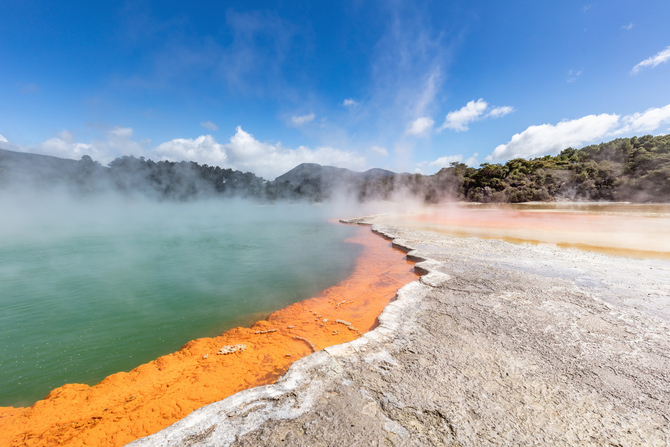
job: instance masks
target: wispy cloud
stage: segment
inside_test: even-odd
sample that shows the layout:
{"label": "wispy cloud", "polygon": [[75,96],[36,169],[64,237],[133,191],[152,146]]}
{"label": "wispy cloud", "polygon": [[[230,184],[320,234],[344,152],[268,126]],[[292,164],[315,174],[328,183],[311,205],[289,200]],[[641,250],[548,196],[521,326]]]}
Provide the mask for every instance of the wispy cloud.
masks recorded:
{"label": "wispy cloud", "polygon": [[468,102],[465,106],[458,110],[450,112],[446,116],[445,121],[438,131],[446,129],[450,129],[458,132],[467,131],[470,123],[488,118],[496,119],[506,115],[514,111],[514,108],[510,106],[502,106],[490,108],[487,102],[481,98],[476,101],[474,100]]}
{"label": "wispy cloud", "polygon": [[129,127],[125,127],[117,126],[110,129],[109,129],[108,133],[111,137],[120,138],[131,138],[134,134],[134,130]]}
{"label": "wispy cloud", "polygon": [[270,11],[239,11],[228,7],[216,33],[203,35],[193,28],[193,22],[187,17],[166,18],[152,13],[149,7],[128,2],[121,15],[120,38],[124,44],[141,48],[148,64],[144,64],[134,72],[113,76],[113,86],[122,89],[132,89],[155,90],[172,88],[186,78],[206,74],[208,78],[224,84],[235,94],[255,97],[290,98],[297,96],[297,90],[292,81],[298,76],[304,83],[310,80],[300,74],[313,37],[308,28],[293,23],[288,19]]}
{"label": "wispy cloud", "polygon": [[627,31],[633,30],[631,29],[634,27],[634,23],[631,22],[627,25],[625,25],[620,28]]}
{"label": "wispy cloud", "polygon": [[75,138],[73,133],[70,131],[64,129],[57,134],[58,138],[68,143],[71,143],[75,142]]}
{"label": "wispy cloud", "polygon": [[670,105],[659,108],[650,108],[644,112],[623,116],[612,114],[589,115],[581,118],[561,122],[557,124],[547,124],[530,126],[522,132],[514,135],[508,143],[497,146],[491,155],[485,158],[489,160],[501,160],[513,158],[525,158],[557,153],[568,147],[578,147],[595,142],[605,138],[618,136],[652,132],[670,123]]}
{"label": "wispy cloud", "polygon": [[582,73],[582,69],[576,70],[570,69],[572,70],[568,70],[567,75],[567,82],[570,83],[574,83],[580,77]]}
{"label": "wispy cloud", "polygon": [[[408,136],[426,135],[434,123],[430,117],[436,110],[436,99],[442,91],[452,53],[460,38],[459,34],[465,26],[456,25],[448,28],[433,25],[435,19],[425,9],[407,2],[382,2],[384,6],[381,10],[384,31],[373,47],[370,63],[369,95],[359,108],[367,127],[385,136],[384,144],[397,145],[402,138]],[[393,150],[400,169],[408,169],[412,151],[411,145],[401,144],[404,149],[400,152]]]}
{"label": "wispy cloud", "polygon": [[212,122],[210,121],[206,121],[204,122],[200,122],[200,126],[206,129],[213,131],[218,131],[218,126]]}
{"label": "wispy cloud", "polygon": [[315,113],[309,113],[309,114],[298,116],[292,116],[291,119],[291,123],[295,126],[301,126],[313,121],[316,117]]}
{"label": "wispy cloud", "polygon": [[582,6],[581,10],[583,11],[581,12],[586,12],[593,8],[596,5],[594,4],[587,4],[583,6]]}
{"label": "wispy cloud", "polygon": [[487,113],[486,117],[489,117],[493,119],[499,118],[504,116],[514,111],[514,108],[510,106],[500,106],[492,109]]}
{"label": "wispy cloud", "polygon": [[345,99],[342,104],[343,106],[348,107],[355,107],[359,105],[359,103],[353,99]]}
{"label": "wispy cloud", "polygon": [[389,154],[386,148],[377,146],[372,146],[371,148],[370,146],[370,151],[385,157],[389,155]]}
{"label": "wispy cloud", "polygon": [[286,80],[286,72],[299,70],[296,65],[300,63],[299,54],[304,54],[304,48],[296,52],[299,45],[304,45],[303,34],[305,30],[285,19],[269,12],[236,12],[231,9],[226,15],[226,25],[233,38],[231,44],[222,49],[219,68],[221,74],[233,89],[240,90],[250,94],[284,95],[290,90]]}
{"label": "wispy cloud", "polygon": [[670,59],[670,46],[669,46],[655,55],[648,58],[639,63],[631,70],[631,74],[636,74],[640,71],[647,68],[653,68],[657,66],[662,63],[668,62]]}

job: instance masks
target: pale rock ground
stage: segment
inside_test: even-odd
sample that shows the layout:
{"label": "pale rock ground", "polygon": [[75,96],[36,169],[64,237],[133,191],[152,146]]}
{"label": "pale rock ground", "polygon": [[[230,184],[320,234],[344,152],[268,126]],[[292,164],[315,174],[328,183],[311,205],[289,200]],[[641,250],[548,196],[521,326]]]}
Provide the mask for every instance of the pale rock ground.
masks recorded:
{"label": "pale rock ground", "polygon": [[381,326],[354,342],[326,349],[298,361],[277,384],[247,390],[200,409],[157,434],[135,441],[132,446],[429,446],[670,446],[670,261],[638,260],[539,246],[513,245],[502,241],[457,238],[404,228],[372,227],[409,251],[408,256],[425,260],[416,267],[430,273],[403,288],[379,318]]}

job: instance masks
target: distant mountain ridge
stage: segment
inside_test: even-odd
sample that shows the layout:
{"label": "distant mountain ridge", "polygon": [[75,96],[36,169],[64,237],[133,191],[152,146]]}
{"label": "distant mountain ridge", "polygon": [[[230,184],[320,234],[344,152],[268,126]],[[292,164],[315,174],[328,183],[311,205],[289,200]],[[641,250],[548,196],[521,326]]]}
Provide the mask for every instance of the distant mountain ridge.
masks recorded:
{"label": "distant mountain ridge", "polygon": [[272,181],[267,181],[251,173],[190,162],[152,161],[125,155],[104,166],[85,155],[78,161],[43,155],[23,153],[0,149],[0,190],[34,188],[50,190],[56,187],[87,194],[112,191],[128,195],[142,195],[159,200],[193,200],[203,197],[241,197],[270,202],[281,200],[322,202],[331,198],[348,197],[360,202],[412,197],[427,203],[458,200],[462,201],[508,203],[563,200],[594,201],[670,202],[670,135],[622,138],[577,149],[567,148],[554,156],[549,155],[532,159],[513,159],[501,164],[484,163],[477,169],[456,161],[432,175],[397,173],[382,169],[373,169],[363,172],[305,162]]}
{"label": "distant mountain ridge", "polygon": [[46,155],[18,152],[4,149],[0,149],[0,186],[4,183],[16,181],[29,181],[35,183],[46,183],[50,181],[60,181],[71,178],[75,175],[80,165],[80,161]]}
{"label": "distant mountain ridge", "polygon": [[306,181],[319,181],[324,185],[328,185],[332,186],[342,183],[362,183],[366,181],[374,181],[383,178],[389,178],[397,174],[391,171],[377,168],[370,169],[364,172],[358,172],[347,169],[330,166],[324,166],[314,163],[302,163],[274,180],[278,183],[288,182],[292,185],[297,186]]}

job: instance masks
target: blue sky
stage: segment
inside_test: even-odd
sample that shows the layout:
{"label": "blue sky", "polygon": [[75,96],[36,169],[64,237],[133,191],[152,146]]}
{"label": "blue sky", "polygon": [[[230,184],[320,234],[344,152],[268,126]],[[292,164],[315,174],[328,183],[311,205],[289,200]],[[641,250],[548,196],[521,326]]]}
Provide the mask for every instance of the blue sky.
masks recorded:
{"label": "blue sky", "polygon": [[514,157],[535,157],[623,136],[669,133],[670,125],[670,4],[667,0],[631,1],[413,1],[263,1],[172,2],[97,2],[2,0],[0,12],[0,147],[77,159],[87,153],[104,164],[123,154],[157,159],[188,160],[249,171],[271,179],[302,162],[315,162],[361,170],[379,166],[397,171],[432,173],[454,160],[476,166],[484,162],[501,162]]}

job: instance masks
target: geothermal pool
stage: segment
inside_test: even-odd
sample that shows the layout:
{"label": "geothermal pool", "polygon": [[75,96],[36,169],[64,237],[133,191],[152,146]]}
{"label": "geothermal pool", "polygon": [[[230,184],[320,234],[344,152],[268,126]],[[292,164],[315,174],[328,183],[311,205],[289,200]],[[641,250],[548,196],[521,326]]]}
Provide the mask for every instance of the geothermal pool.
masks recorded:
{"label": "geothermal pool", "polygon": [[126,371],[176,350],[192,339],[218,335],[237,325],[248,326],[280,308],[312,296],[350,275],[361,246],[343,241],[354,234],[355,228],[326,222],[322,209],[306,206],[259,207],[241,202],[212,202],[184,204],[125,201],[80,202],[61,198],[54,200],[3,201],[3,221],[0,225],[0,406],[28,406],[65,383],[95,384],[112,373]]}
{"label": "geothermal pool", "polygon": [[[14,211],[0,222],[0,296],[3,308],[15,313],[0,315],[4,364],[14,368],[13,376],[2,377],[7,401],[1,405],[28,405],[64,383],[31,408],[0,408],[0,443],[21,442],[25,445],[121,445],[170,425],[195,409],[246,388],[274,382],[296,360],[324,347],[352,340],[374,327],[376,318],[400,287],[416,278],[411,263],[385,241],[365,228],[327,223],[323,209],[310,207],[255,207],[239,203],[150,204],[133,202],[73,204],[61,201],[33,203],[18,200],[0,207]],[[547,244],[638,257],[666,257],[670,253],[669,206],[582,204],[529,204],[514,206],[445,205],[420,209],[412,213],[376,216],[374,223],[408,226],[457,236],[501,239],[517,243]],[[59,379],[28,399],[29,387],[18,393],[10,388],[43,379],[25,379],[25,374]],[[246,346],[232,355],[216,355],[223,346]],[[48,358],[56,365],[47,370],[44,363]],[[57,292],[60,299],[47,299]]]}
{"label": "geothermal pool", "polygon": [[380,224],[403,226],[460,237],[471,237],[502,240],[513,243],[530,244],[542,244],[563,248],[577,249],[624,257],[670,259],[670,204],[656,204],[555,202],[551,203],[498,204],[446,204],[429,207],[410,213],[379,215],[370,221]]}
{"label": "geothermal pool", "polygon": [[[251,387],[273,383],[284,374],[293,362],[322,348],[354,340],[377,325],[377,317],[393,298],[399,288],[417,278],[412,262],[407,260],[404,252],[392,248],[390,242],[372,233],[369,227],[337,225],[323,222],[321,212],[289,208],[286,214],[274,214],[288,208],[276,208],[272,213],[271,227],[278,228],[299,223],[296,229],[284,228],[276,237],[299,233],[297,245],[291,245],[292,235],[276,248],[288,249],[292,255],[281,257],[276,253],[267,254],[276,263],[292,262],[299,274],[288,279],[312,286],[302,275],[321,275],[320,282],[345,271],[344,279],[309,298],[286,306],[268,315],[248,308],[244,318],[261,319],[249,327],[235,327],[218,336],[203,337],[201,332],[178,350],[151,360],[127,372],[118,372],[93,385],[70,383],[51,390],[46,398],[27,408],[0,407],[0,444],[35,446],[67,445],[74,446],[94,445],[119,446],[162,429],[201,407]],[[318,269],[305,263],[320,264],[321,258],[334,256],[343,259],[352,258],[346,267],[329,261]],[[275,306],[281,306],[273,297],[281,288],[278,276],[265,296]],[[254,220],[248,216],[242,223],[249,232],[254,228]],[[167,323],[154,336],[179,329]],[[262,225],[258,232],[268,226],[266,210],[260,210]],[[344,241],[337,237],[337,231],[352,236]],[[251,275],[250,281],[263,282],[258,276]],[[134,349],[134,342],[130,340],[128,350]],[[243,239],[236,237],[235,244],[243,243]],[[266,266],[260,262],[255,268]],[[170,220],[179,222],[178,216]],[[314,286],[320,290],[325,286]]]}

